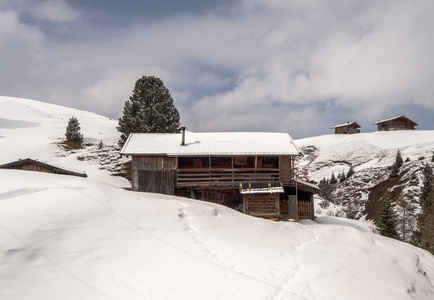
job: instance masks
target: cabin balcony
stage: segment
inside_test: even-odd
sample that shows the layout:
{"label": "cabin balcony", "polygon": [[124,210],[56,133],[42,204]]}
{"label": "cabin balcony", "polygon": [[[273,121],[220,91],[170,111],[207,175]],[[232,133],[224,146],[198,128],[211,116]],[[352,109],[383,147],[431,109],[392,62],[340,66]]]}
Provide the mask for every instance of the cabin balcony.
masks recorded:
{"label": "cabin balcony", "polygon": [[247,169],[234,169],[229,168],[227,169],[180,169],[177,171],[176,182],[176,187],[201,186],[231,186],[238,187],[241,182],[277,182],[281,181],[280,168]]}

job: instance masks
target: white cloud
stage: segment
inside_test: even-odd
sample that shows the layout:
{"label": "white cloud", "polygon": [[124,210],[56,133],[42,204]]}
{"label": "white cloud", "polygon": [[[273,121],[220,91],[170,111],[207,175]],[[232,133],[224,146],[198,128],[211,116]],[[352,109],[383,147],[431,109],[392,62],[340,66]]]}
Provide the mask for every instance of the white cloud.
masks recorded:
{"label": "white cloud", "polygon": [[53,22],[71,22],[66,37],[52,37],[38,29],[20,21],[20,12],[2,11],[0,36],[7,36],[8,46],[1,42],[0,53],[9,60],[0,62],[0,66],[7,65],[11,70],[6,82],[0,83],[1,90],[18,90],[17,79],[25,69],[26,95],[16,95],[56,102],[63,101],[111,116],[118,116],[138,77],[144,75],[160,76],[171,92],[180,111],[183,125],[210,130],[257,129],[297,131],[307,135],[307,130],[317,131],[352,119],[360,123],[376,121],[410,103],[434,111],[433,91],[434,62],[431,58],[434,47],[434,37],[431,32],[434,21],[430,14],[434,8],[434,2],[428,0],[396,1],[315,1],[245,0],[228,13],[212,12],[199,16],[176,15],[144,23],[136,22],[132,27],[113,30],[95,29],[90,19],[80,20],[80,12],[72,10],[65,1],[46,1],[32,7],[33,14],[42,20]]}
{"label": "white cloud", "polygon": [[54,23],[66,23],[75,21],[79,19],[81,14],[77,11],[70,8],[66,0],[49,0],[39,3],[35,4],[32,13],[38,20],[51,22]]}

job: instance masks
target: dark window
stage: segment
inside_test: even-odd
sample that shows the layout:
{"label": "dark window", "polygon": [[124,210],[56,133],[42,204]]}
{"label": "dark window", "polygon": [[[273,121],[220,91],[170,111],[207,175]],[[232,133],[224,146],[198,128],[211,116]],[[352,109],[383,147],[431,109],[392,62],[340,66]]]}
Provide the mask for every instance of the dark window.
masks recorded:
{"label": "dark window", "polygon": [[231,168],[232,166],[232,158],[230,157],[212,157],[211,160],[211,168]]}
{"label": "dark window", "polygon": [[278,157],[258,157],[258,163],[257,168],[278,168]]}
{"label": "dark window", "polygon": [[253,157],[245,157],[237,156],[239,157],[234,157],[234,167],[237,168],[254,168],[255,164],[255,158]]}
{"label": "dark window", "polygon": [[179,169],[194,169],[209,168],[209,158],[207,157],[179,157],[178,160]]}

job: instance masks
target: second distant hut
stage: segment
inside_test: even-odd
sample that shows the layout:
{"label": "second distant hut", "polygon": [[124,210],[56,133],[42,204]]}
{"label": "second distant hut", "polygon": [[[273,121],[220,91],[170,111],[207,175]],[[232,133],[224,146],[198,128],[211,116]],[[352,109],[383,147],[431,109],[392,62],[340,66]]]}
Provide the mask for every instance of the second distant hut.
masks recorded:
{"label": "second distant hut", "polygon": [[335,134],[351,134],[360,133],[360,131],[361,130],[357,129],[362,127],[356,122],[350,122],[348,121],[347,123],[334,126],[332,129],[335,129]]}
{"label": "second distant hut", "polygon": [[378,131],[386,131],[405,130],[415,130],[415,126],[419,125],[418,124],[404,116],[399,116],[397,117],[396,117],[384,120],[375,123],[373,124],[378,126]]}

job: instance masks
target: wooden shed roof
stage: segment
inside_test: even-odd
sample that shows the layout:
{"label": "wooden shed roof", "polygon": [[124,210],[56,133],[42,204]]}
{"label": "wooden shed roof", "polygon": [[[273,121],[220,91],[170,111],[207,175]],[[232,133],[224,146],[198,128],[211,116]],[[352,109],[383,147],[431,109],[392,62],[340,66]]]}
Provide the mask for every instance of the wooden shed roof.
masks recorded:
{"label": "wooden shed roof", "polygon": [[387,119],[380,121],[379,121],[373,124],[376,125],[382,123],[383,123],[394,120],[401,119],[402,119],[407,122],[412,124],[412,125],[416,126],[419,125],[415,122],[402,115],[403,116],[399,116]]}
{"label": "wooden shed roof", "polygon": [[53,173],[65,175],[69,175],[83,177],[87,177],[87,174],[72,171],[57,167],[41,161],[29,158],[25,158],[27,159],[20,159],[16,161],[0,165],[0,169],[14,169],[21,166],[30,164],[40,166],[42,167],[53,171]]}
{"label": "wooden shed roof", "polygon": [[134,133],[130,135],[120,153],[123,155],[154,155],[177,156],[224,156],[249,155],[282,156],[299,155],[300,151],[294,143],[290,135],[286,133],[242,132],[231,132],[197,133],[187,131],[185,134],[185,145],[181,145],[182,141],[182,133],[165,134],[151,133]]}

